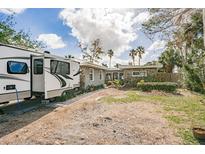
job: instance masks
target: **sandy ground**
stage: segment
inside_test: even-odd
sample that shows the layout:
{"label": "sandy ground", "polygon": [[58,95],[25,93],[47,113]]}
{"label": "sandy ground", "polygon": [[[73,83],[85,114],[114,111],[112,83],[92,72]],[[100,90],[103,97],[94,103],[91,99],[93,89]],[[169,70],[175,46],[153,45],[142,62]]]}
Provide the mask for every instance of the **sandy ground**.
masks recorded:
{"label": "sandy ground", "polygon": [[183,144],[180,138],[176,136],[175,130],[169,127],[168,122],[162,116],[160,111],[161,107],[157,103],[155,104],[146,102],[124,103],[104,103],[99,101],[99,98],[110,95],[119,97],[123,97],[126,91],[122,91],[110,88],[111,89],[104,89],[94,93],[71,104],[64,103],[59,107],[44,107],[32,112],[30,112],[10,118],[6,121],[0,124],[0,144]]}

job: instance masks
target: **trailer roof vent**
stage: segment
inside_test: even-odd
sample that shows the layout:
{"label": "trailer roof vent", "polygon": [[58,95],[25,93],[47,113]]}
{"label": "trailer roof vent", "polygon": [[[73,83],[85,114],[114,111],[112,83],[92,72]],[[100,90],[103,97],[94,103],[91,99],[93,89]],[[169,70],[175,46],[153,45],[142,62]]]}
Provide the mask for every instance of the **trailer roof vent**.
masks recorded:
{"label": "trailer roof vent", "polygon": [[50,51],[44,51],[44,53],[50,54]]}

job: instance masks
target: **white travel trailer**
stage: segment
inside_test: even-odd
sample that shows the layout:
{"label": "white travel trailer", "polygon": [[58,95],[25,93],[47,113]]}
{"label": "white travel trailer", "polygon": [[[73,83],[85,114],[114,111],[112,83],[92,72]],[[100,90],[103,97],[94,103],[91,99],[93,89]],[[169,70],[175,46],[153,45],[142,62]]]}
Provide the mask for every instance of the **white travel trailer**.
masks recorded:
{"label": "white travel trailer", "polygon": [[47,99],[55,97],[60,96],[66,91],[76,88],[80,88],[80,70],[79,66],[80,66],[79,62],[75,61],[72,59],[67,59],[53,55],[48,52],[41,52],[24,49],[8,45],[0,44],[0,103],[4,102],[8,102],[12,100],[24,99],[28,99],[33,96],[42,98]]}

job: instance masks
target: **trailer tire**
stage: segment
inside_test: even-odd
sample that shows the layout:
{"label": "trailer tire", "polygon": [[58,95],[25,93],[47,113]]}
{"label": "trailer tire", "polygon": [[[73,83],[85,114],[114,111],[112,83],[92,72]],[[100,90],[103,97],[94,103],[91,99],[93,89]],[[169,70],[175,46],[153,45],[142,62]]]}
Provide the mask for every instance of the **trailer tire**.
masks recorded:
{"label": "trailer tire", "polygon": [[56,97],[52,97],[54,98],[49,98],[49,102],[55,102],[56,101]]}
{"label": "trailer tire", "polygon": [[32,97],[30,97],[24,98],[25,101],[29,101],[31,98]]}

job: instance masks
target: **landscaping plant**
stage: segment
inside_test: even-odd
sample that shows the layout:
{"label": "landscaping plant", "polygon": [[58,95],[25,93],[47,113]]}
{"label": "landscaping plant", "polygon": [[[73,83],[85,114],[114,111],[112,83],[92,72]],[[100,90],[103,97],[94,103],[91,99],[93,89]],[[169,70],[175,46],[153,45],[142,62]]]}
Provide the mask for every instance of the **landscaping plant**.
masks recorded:
{"label": "landscaping plant", "polygon": [[172,82],[140,82],[137,84],[137,88],[140,90],[144,91],[148,91],[157,90],[167,92],[175,92],[177,88],[177,84]]}

